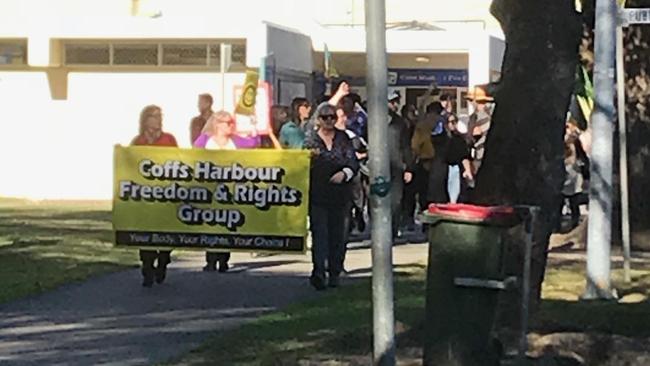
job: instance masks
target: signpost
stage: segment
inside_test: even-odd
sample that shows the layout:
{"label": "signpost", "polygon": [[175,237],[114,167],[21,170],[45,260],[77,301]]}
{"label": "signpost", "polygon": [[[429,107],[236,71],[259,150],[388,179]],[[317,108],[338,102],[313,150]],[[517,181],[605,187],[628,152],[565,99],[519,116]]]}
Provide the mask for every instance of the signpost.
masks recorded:
{"label": "signpost", "polygon": [[221,43],[220,48],[220,63],[221,83],[221,108],[225,110],[225,76],[226,72],[230,69],[231,65],[232,57],[232,46],[229,44]]}
{"label": "signpost", "polygon": [[596,0],[595,51],[594,77],[595,107],[591,117],[591,123],[593,131],[593,137],[591,157],[591,169],[587,255],[587,285],[583,298],[588,300],[603,299],[610,299],[614,298],[611,286],[611,250],[612,184],[613,166],[612,162],[613,150],[614,119],[615,63],[615,45],[617,6],[615,2],[610,0]]}
{"label": "signpost", "polygon": [[[373,315],[373,366],[395,366],[394,306],[392,250],[390,199],[390,192],[381,189],[390,178],[388,150],[385,148],[388,136],[386,127],[379,123],[370,123],[369,128],[369,144],[371,192],[372,230],[372,293]],[[367,0],[365,4],[366,24],[367,70],[369,117],[373,121],[386,121],[388,116],[387,103],[387,74],[385,4],[385,0]]]}
{"label": "signpost", "polygon": [[634,9],[620,9],[619,16],[619,22],[620,26],[624,27],[633,24],[650,24],[650,8],[636,8]]}
{"label": "signpost", "polygon": [[624,60],[624,39],[623,28],[630,25],[637,24],[650,24],[650,8],[624,9],[625,0],[619,2],[619,23],[617,29],[617,52],[616,56],[617,60],[617,95],[618,93],[617,104],[618,110],[620,150],[620,175],[621,197],[621,211],[622,238],[624,257],[624,273],[625,281],[629,283],[631,280],[630,268],[631,256],[631,241],[630,236],[628,178],[627,147],[627,131],[625,109],[625,83]]}

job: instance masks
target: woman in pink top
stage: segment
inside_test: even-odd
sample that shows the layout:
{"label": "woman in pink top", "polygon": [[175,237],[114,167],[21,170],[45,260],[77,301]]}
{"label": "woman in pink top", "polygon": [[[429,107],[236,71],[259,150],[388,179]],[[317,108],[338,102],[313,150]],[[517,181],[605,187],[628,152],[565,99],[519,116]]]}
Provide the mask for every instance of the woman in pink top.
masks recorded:
{"label": "woman in pink top", "polygon": [[200,148],[215,149],[232,150],[237,149],[258,148],[260,145],[260,136],[247,137],[239,136],[235,133],[235,120],[227,111],[218,111],[209,118],[200,136],[194,142],[194,147]]}
{"label": "woman in pink top", "polygon": [[[222,111],[218,111],[209,118],[202,133],[193,144],[195,148],[201,148],[219,150],[231,150],[251,148],[257,148],[260,144],[260,138],[257,136],[248,138],[239,136],[235,134],[235,120],[228,112]],[[219,265],[218,272],[227,272],[229,268],[228,262],[230,258],[230,252],[206,252],[206,265],[203,270],[209,272],[217,271],[217,262]]]}

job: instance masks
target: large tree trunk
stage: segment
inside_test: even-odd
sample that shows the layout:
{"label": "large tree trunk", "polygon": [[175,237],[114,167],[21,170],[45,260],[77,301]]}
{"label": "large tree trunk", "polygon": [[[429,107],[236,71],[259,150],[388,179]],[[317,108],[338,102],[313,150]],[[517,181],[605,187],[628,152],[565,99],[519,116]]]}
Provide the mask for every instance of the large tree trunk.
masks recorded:
{"label": "large tree trunk", "polygon": [[539,299],[545,269],[549,237],[558,222],[562,203],[561,191],[565,177],[563,141],[565,121],[571,95],[574,89],[579,44],[582,32],[580,15],[575,11],[573,0],[493,0],[491,11],[501,24],[506,37],[506,49],[502,69],[502,78],[496,91],[496,107],[487,141],[485,159],[477,177],[477,186],[472,197],[472,202],[489,205],[510,204],[523,204],[541,206],[541,214],[536,231],[532,275],[532,297]]}

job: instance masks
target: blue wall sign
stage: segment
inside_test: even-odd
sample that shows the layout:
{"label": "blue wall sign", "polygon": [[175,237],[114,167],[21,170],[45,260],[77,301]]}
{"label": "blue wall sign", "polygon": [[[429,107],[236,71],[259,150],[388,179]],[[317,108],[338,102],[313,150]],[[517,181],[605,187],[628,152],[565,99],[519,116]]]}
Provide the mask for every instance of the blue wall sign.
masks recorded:
{"label": "blue wall sign", "polygon": [[388,84],[391,86],[429,86],[433,81],[437,82],[438,86],[451,87],[468,87],[468,71],[460,69],[394,69],[390,68],[388,74]]}

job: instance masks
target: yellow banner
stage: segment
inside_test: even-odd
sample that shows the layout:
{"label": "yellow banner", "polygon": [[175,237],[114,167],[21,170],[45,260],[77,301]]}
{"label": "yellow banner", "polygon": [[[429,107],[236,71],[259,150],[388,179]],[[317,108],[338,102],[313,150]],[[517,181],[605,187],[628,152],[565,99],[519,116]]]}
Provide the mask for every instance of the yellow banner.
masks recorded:
{"label": "yellow banner", "polygon": [[242,94],[236,106],[235,111],[236,114],[247,115],[255,115],[255,110],[256,100],[259,78],[259,72],[255,70],[247,70],[246,75],[245,82],[243,87]]}
{"label": "yellow banner", "polygon": [[113,225],[116,237],[116,244],[144,248],[176,248],[219,249],[252,251],[303,251],[307,228],[307,221],[310,161],[308,152],[297,150],[226,150],[181,149],[165,147],[128,147],[116,146],[114,152],[114,178]]}

